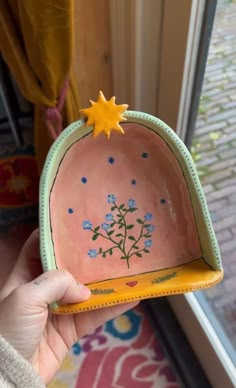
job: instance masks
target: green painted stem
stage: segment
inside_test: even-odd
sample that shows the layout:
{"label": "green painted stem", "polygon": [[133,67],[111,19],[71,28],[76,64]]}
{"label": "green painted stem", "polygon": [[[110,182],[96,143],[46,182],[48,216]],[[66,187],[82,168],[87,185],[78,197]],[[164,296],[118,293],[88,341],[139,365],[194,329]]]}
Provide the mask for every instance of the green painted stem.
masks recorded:
{"label": "green painted stem", "polygon": [[112,250],[117,248],[120,249],[120,246],[115,245],[115,246],[109,248],[105,251],[102,251],[97,254],[101,254],[105,253],[105,254],[111,250],[112,248]]}
{"label": "green painted stem", "polygon": [[[114,206],[115,204],[116,208],[121,216],[122,220],[123,219],[125,231],[123,245],[123,252],[125,252],[125,245],[127,237],[127,226],[126,221],[124,217],[124,216],[119,208],[115,202]],[[126,213],[124,214],[127,214],[127,210]]]}
{"label": "green painted stem", "polygon": [[144,252],[145,248],[144,248],[140,250],[135,252],[129,256],[129,259],[134,255],[137,253]]}
{"label": "green painted stem", "polygon": [[143,236],[143,231],[144,225],[142,225],[141,232],[140,231],[140,236],[138,238],[132,245],[128,252],[127,256],[131,257],[133,254],[130,256],[129,255],[134,246],[138,243]]}

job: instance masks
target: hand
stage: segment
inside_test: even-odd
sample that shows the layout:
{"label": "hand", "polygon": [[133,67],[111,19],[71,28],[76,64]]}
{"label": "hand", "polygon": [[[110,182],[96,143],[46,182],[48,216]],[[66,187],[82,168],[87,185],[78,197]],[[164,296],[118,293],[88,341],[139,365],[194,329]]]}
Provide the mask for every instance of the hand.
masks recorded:
{"label": "hand", "polygon": [[88,288],[76,282],[71,274],[63,270],[54,270],[42,274],[42,269],[40,264],[38,231],[34,231],[24,246],[13,270],[0,293],[0,334],[27,360],[34,366],[45,384],[49,383],[59,369],[61,363],[67,352],[78,339],[91,332],[106,321],[112,319],[135,306],[137,302],[81,313],[74,315],[55,315],[49,310],[48,305],[56,301],[63,304],[80,302],[90,298],[90,292]]}

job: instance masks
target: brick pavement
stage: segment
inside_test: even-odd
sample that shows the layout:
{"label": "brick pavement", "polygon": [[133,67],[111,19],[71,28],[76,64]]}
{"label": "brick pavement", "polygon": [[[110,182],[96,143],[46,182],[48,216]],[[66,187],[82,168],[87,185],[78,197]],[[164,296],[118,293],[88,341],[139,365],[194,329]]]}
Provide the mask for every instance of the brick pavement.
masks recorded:
{"label": "brick pavement", "polygon": [[225,274],[224,281],[215,287],[203,292],[205,296],[230,340],[236,351],[236,1],[220,1],[218,7],[210,47],[207,65],[193,144],[196,163],[206,195],[217,238],[220,246]]}

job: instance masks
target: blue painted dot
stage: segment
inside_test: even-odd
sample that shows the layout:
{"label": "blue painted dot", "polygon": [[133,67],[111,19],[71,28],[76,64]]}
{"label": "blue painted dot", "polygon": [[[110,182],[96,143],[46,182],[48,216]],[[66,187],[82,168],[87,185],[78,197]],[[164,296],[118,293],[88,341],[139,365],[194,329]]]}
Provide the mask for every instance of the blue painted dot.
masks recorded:
{"label": "blue painted dot", "polygon": [[160,201],[161,204],[165,204],[166,202],[166,201],[163,197]]}
{"label": "blue painted dot", "polygon": [[132,179],[131,182],[132,185],[136,185],[136,180],[134,179]]}
{"label": "blue painted dot", "polygon": [[147,158],[148,157],[148,153],[147,152],[143,152],[142,155],[143,158]]}
{"label": "blue painted dot", "polygon": [[68,212],[69,214],[73,214],[74,212],[72,208],[68,208]]}
{"label": "blue painted dot", "polygon": [[87,183],[87,178],[86,177],[82,177],[81,182],[85,184]]}
{"label": "blue painted dot", "polygon": [[108,162],[111,164],[113,164],[115,160],[114,158],[110,156],[108,159]]}

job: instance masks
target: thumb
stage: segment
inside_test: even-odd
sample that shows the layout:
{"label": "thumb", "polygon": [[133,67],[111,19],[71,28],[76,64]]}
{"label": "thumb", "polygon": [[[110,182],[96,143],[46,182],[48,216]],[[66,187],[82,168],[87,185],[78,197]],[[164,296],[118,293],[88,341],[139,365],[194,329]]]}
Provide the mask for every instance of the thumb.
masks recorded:
{"label": "thumb", "polygon": [[1,302],[0,309],[0,332],[6,340],[28,360],[32,359],[42,338],[42,334],[45,328],[48,315],[48,305],[54,302],[65,303],[75,303],[85,301],[90,295],[90,290],[86,287],[78,283],[69,272],[61,270],[52,270],[41,275],[34,280],[16,288]]}
{"label": "thumb", "polygon": [[[61,304],[65,304],[81,302],[86,300],[90,297],[91,293],[89,289],[85,286],[77,282],[71,274],[65,270],[53,270],[44,273],[31,282],[24,285],[20,287],[23,294],[33,296],[33,299],[36,304],[41,306],[51,304],[55,302],[59,302]],[[28,298],[28,304],[31,304],[32,298]]]}

